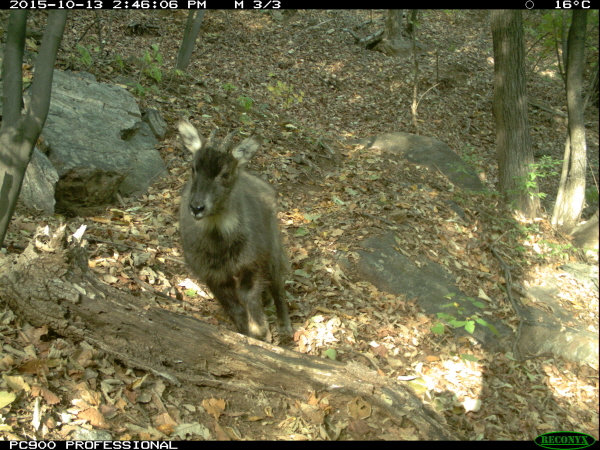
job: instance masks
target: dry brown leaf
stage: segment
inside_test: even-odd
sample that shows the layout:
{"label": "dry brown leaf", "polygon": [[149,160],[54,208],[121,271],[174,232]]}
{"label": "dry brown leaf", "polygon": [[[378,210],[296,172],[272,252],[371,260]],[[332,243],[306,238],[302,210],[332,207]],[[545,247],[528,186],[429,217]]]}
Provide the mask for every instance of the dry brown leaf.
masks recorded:
{"label": "dry brown leaf", "polygon": [[111,219],[110,218],[102,217],[89,217],[89,219],[93,221],[98,223],[109,224],[111,223]]}
{"label": "dry brown leaf", "polygon": [[303,416],[308,422],[312,424],[317,425],[324,423],[325,413],[321,409],[316,406],[311,405],[304,403],[299,403],[298,401],[297,405],[301,412],[302,412]]}
{"label": "dry brown leaf", "polygon": [[18,371],[21,373],[34,374],[40,373],[46,369],[46,362],[38,359],[33,359],[26,362],[18,367]]}
{"label": "dry brown leaf", "polygon": [[165,412],[166,413],[159,414],[154,420],[154,424],[157,426],[165,425],[166,424],[174,426],[178,425],[177,424],[177,422],[171,417],[169,413]]}
{"label": "dry brown leaf", "polygon": [[156,426],[157,430],[158,430],[168,436],[172,436],[170,435],[173,434],[176,425],[169,423],[168,424],[164,424]]}
{"label": "dry brown leaf", "polygon": [[231,440],[231,436],[220,426],[218,422],[214,422],[214,430],[218,441],[229,441]]}
{"label": "dry brown leaf", "polygon": [[355,419],[363,419],[368,418],[371,414],[371,405],[365,402],[362,398],[358,397],[351,401],[347,405],[348,411],[351,417]]}
{"label": "dry brown leaf", "polygon": [[37,346],[39,345],[41,336],[47,335],[48,331],[48,327],[46,325],[38,328],[30,328],[22,330],[23,334],[26,335],[30,342]]}
{"label": "dry brown leaf", "polygon": [[372,431],[368,424],[363,420],[359,419],[351,422],[348,427],[348,430],[354,433],[355,433],[360,437],[361,437]]}
{"label": "dry brown leaf", "polygon": [[44,387],[41,387],[39,392],[43,398],[45,402],[49,405],[54,405],[60,403],[60,398],[48,389]]}
{"label": "dry brown leaf", "polygon": [[264,419],[265,419],[266,416],[250,416],[245,419],[245,420],[251,422],[260,421]]}
{"label": "dry brown leaf", "polygon": [[101,393],[90,389],[89,388],[86,382],[82,382],[77,385],[75,395],[80,399],[93,406],[100,405]]}
{"label": "dry brown leaf", "polygon": [[105,423],[104,416],[95,408],[93,407],[80,412],[77,415],[78,418],[84,420],[89,421],[92,426],[100,428],[106,428],[107,426],[106,421]]}
{"label": "dry brown leaf", "polygon": [[223,412],[225,410],[226,406],[225,400],[221,399],[209,398],[211,399],[205,399],[202,401],[202,405],[209,414],[213,415],[213,416],[217,421]]}

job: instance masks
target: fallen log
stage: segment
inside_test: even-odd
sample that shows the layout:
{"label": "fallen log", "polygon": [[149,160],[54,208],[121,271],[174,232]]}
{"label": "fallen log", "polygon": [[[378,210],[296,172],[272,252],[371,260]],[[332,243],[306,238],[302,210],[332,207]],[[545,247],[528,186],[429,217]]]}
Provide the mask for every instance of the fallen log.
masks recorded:
{"label": "fallen log", "polygon": [[5,261],[0,267],[0,297],[19,315],[37,328],[46,325],[55,332],[67,338],[83,340],[131,366],[147,370],[178,385],[187,383],[244,392],[269,391],[291,398],[305,398],[309,392],[327,392],[348,400],[360,398],[398,424],[412,423],[422,439],[457,439],[443,424],[444,420],[429,408],[407,387],[393,380],[382,377],[358,363],[345,364],[299,353],[211,325],[191,317],[169,311],[152,304],[152,299],[141,298],[103,283],[89,268],[83,228],[70,237],[66,233],[66,227],[62,226],[51,237],[47,229],[38,231],[25,251],[13,261]]}

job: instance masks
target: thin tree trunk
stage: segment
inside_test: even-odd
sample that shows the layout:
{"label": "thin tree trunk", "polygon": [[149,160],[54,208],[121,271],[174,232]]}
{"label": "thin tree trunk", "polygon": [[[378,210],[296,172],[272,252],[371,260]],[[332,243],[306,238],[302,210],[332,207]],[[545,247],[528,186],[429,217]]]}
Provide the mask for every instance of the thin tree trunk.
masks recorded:
{"label": "thin tree trunk", "polygon": [[583,93],[583,79],[584,51],[587,16],[587,10],[573,10],[573,17],[568,39],[567,74],[567,97],[568,119],[569,128],[560,183],[551,223],[565,233],[570,233],[578,223],[584,206],[585,197],[586,145]]}
{"label": "thin tree trunk", "polygon": [[49,109],[54,63],[66,22],[67,12],[63,10],[53,10],[48,13],[47,25],[35,66],[35,75],[31,90],[31,99],[24,116],[21,118],[22,81],[21,64],[24,46],[27,11],[11,11],[8,28],[6,48],[3,65],[4,97],[3,121],[0,130],[0,248],[3,242],[19,196],[26,169],[29,163],[34,146],[43,128]]}
{"label": "thin tree trunk", "polygon": [[[182,41],[177,60],[176,68],[180,70],[185,70],[190,62],[191,57],[202,22],[206,10],[193,11],[195,10],[189,10],[188,17],[184,33],[184,37]],[[194,19],[194,14],[196,15]]]}

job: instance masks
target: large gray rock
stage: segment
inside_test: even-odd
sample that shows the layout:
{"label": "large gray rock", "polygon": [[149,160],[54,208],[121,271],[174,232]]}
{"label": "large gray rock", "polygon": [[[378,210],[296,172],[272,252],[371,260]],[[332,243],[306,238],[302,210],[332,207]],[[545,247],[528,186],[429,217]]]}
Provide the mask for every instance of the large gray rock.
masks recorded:
{"label": "large gray rock", "polygon": [[30,161],[26,171],[25,176],[20,194],[20,200],[29,208],[36,211],[42,211],[47,214],[54,214],[55,202],[54,196],[55,186],[59,179],[58,173],[45,154],[35,147]]}
{"label": "large gray rock", "polygon": [[527,288],[527,292],[534,301],[527,307],[520,310],[519,315],[523,321],[523,325],[519,344],[521,351],[525,354],[536,354],[549,353],[561,356],[565,359],[587,364],[598,369],[599,350],[598,343],[598,334],[589,331],[579,324],[577,319],[565,310],[557,299],[560,294],[560,289],[552,276],[545,276],[539,286],[532,286]]}
{"label": "large gray rock", "polygon": [[[367,239],[363,243],[364,251],[357,251],[360,257],[354,267],[362,279],[368,281],[381,290],[398,295],[403,294],[410,299],[414,299],[425,312],[432,315],[442,312],[453,314],[459,319],[477,314],[497,329],[501,336],[497,336],[484,326],[476,325],[473,335],[488,351],[511,351],[515,335],[514,331],[499,319],[495,319],[490,315],[482,315],[483,310],[474,306],[467,296],[456,287],[452,276],[440,265],[425,258],[420,267],[394,248],[397,246],[393,232]],[[547,277],[541,286],[529,287],[526,292],[534,300],[528,307],[519,307],[518,315],[523,323],[518,344],[521,355],[527,356],[548,353],[561,356],[569,360],[598,367],[599,350],[598,345],[598,334],[589,331],[577,324],[577,319],[564,310],[556,298],[560,292],[553,278]],[[341,258],[342,265],[349,268],[353,265],[345,258]],[[582,264],[574,268],[572,264],[567,270],[582,271]],[[454,331],[460,335],[466,335],[465,329],[459,328]],[[456,307],[442,307],[450,303],[455,303]],[[593,272],[593,268],[585,267],[585,270]],[[445,296],[455,294],[450,300]]]}
{"label": "large gray rock", "polygon": [[431,171],[440,170],[454,185],[464,188],[474,190],[484,189],[482,184],[474,170],[465,163],[449,146],[435,138],[400,132],[394,132],[358,139],[350,143],[363,145],[367,148],[377,148],[394,154],[415,164],[427,167]]}
{"label": "large gray rock", "polygon": [[126,196],[142,193],[165,170],[165,166],[156,147],[157,141],[147,124],[142,121],[142,114],[133,96],[126,90],[118,86],[96,82],[95,77],[88,73],[72,73],[55,70],[49,114],[42,133],[43,149],[59,174],[55,195],[58,210],[81,215],[92,214],[98,207],[112,202],[117,191]]}
{"label": "large gray rock", "polygon": [[[407,257],[394,248],[397,246],[393,232],[385,235],[373,237],[365,240],[362,245],[367,251],[358,251],[360,258],[357,262],[355,268],[361,279],[368,281],[381,290],[398,295],[403,294],[409,299],[414,299],[425,312],[432,315],[442,312],[454,314],[460,319],[477,313],[481,316],[482,310],[474,306],[467,298],[454,284],[453,276],[440,265],[427,259],[418,267]],[[490,351],[497,351],[505,347],[502,337],[510,334],[510,329],[500,321],[486,316],[485,320],[495,326],[501,336],[494,335],[489,328],[477,325],[473,336],[480,341],[484,347]],[[457,314],[456,308],[443,308],[443,304],[454,303],[460,305],[461,313]],[[345,258],[340,261],[344,267],[350,267],[349,261]],[[456,329],[457,333],[466,335],[465,329]],[[451,301],[447,296],[453,294]]]}

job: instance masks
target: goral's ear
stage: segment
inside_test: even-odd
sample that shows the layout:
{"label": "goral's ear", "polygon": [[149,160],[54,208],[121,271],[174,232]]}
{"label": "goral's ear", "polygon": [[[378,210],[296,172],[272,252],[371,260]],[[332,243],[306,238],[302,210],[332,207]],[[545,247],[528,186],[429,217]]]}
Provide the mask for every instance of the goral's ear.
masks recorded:
{"label": "goral's ear", "polygon": [[235,159],[237,159],[239,164],[243,164],[247,162],[251,159],[262,144],[261,138],[256,137],[250,137],[245,139],[232,150],[232,154]]}
{"label": "goral's ear", "polygon": [[184,145],[188,150],[194,154],[202,147],[202,140],[199,135],[195,127],[190,123],[186,120],[181,120],[178,125],[179,133],[182,141]]}

